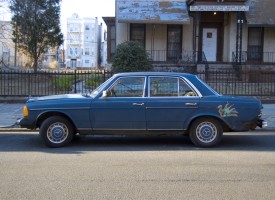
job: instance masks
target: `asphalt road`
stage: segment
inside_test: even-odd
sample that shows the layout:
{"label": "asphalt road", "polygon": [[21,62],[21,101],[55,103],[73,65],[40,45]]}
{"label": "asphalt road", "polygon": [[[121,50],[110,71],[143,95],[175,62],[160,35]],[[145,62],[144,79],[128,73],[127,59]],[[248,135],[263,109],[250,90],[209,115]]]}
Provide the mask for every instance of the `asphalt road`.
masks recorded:
{"label": "asphalt road", "polygon": [[254,132],[226,134],[218,147],[209,149],[202,149],[194,147],[187,137],[121,137],[107,136],[97,137],[93,136],[77,137],[70,146],[56,149],[48,148],[43,145],[37,133],[22,132],[18,133],[6,132],[0,132],[0,200],[11,199],[42,199],[101,199],[120,200],[155,199],[159,200],[188,199],[236,199],[275,200],[275,132],[261,131]]}

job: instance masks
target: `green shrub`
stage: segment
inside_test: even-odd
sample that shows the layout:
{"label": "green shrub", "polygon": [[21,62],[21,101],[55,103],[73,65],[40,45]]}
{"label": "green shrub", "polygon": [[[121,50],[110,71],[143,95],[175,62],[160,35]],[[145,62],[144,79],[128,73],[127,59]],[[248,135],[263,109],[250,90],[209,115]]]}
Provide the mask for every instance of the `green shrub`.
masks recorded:
{"label": "green shrub", "polygon": [[60,76],[58,77],[54,80],[54,84],[57,89],[61,91],[67,91],[72,90],[72,88],[74,80],[74,76]]}
{"label": "green shrub", "polygon": [[145,71],[150,71],[152,70],[152,66],[150,62],[149,57],[147,53],[143,47],[137,42],[133,41],[127,41],[123,43],[122,43],[117,46],[116,53],[114,56],[112,66],[112,71],[116,73],[119,72],[126,72]]}
{"label": "green shrub", "polygon": [[86,81],[85,79],[85,83],[88,88],[95,88],[99,86],[100,84],[104,82],[104,78],[103,75],[98,75],[87,79]]}

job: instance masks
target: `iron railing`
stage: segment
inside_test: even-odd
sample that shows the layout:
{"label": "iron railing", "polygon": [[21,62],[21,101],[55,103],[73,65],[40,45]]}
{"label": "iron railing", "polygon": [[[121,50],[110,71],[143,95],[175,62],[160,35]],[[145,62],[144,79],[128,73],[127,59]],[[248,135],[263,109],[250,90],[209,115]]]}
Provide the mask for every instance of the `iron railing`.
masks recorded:
{"label": "iron railing", "polygon": [[240,55],[239,54],[239,58],[237,61],[237,56],[236,52],[232,52],[232,61],[233,63],[240,62],[237,64],[267,64],[265,65],[275,64],[275,52],[258,52],[246,51],[242,51]]}
{"label": "iron railing", "polygon": [[[244,71],[240,76],[236,76],[236,71],[232,70],[226,70],[222,71],[211,71],[207,73],[203,72],[198,73],[198,77],[199,77],[203,80],[209,85],[221,94],[226,95],[247,96],[252,97],[256,97],[262,99],[274,99],[275,95],[275,72],[251,71]],[[208,74],[208,78],[206,78],[206,74]]]}
{"label": "iron railing", "polygon": [[[49,71],[45,72],[41,71],[34,73],[31,71],[0,71],[0,97],[18,97],[39,96],[59,94],[70,93],[89,93],[99,85],[109,78],[112,74],[111,72],[102,70],[103,71],[83,71],[79,70],[69,71]],[[234,69],[228,71],[205,71],[196,73],[199,77],[221,94],[227,95],[250,96],[258,97],[262,99],[267,98],[275,98],[275,72],[250,71],[246,71],[241,74],[240,77],[236,77]]]}
{"label": "iron railing", "polygon": [[89,93],[102,83],[112,75],[112,73],[104,70],[100,71],[75,70],[67,71],[40,71],[36,73],[32,71],[0,71],[0,96],[4,97],[11,96],[25,97],[32,96],[39,96],[60,94],[69,93]]}
{"label": "iron railing", "polygon": [[152,63],[156,64],[157,63],[177,64],[191,64],[206,63],[207,61],[203,51],[180,51],[172,50],[174,51],[160,50],[147,50],[147,52]]}

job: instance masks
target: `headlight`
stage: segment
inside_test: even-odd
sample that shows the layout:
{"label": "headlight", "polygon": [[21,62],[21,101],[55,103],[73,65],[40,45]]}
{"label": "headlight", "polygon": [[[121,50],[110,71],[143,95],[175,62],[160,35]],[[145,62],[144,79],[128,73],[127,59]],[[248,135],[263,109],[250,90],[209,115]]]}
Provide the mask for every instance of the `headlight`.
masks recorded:
{"label": "headlight", "polygon": [[23,108],[23,116],[26,117],[29,115],[29,112],[27,107],[26,104]]}

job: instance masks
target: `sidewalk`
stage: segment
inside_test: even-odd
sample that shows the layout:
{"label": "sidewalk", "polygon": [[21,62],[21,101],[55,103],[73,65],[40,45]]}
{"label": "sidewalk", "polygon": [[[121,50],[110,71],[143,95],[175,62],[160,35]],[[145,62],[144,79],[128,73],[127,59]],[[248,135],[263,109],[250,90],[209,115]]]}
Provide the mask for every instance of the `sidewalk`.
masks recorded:
{"label": "sidewalk", "polygon": [[[12,104],[4,103],[0,103],[0,129],[11,128],[16,128],[16,126],[14,126],[17,120],[17,119],[22,118],[22,109],[24,104],[20,103]],[[267,130],[275,130],[275,104],[263,104],[264,109],[263,110],[263,117],[262,117],[268,124]]]}

